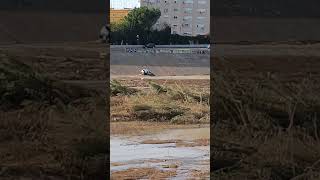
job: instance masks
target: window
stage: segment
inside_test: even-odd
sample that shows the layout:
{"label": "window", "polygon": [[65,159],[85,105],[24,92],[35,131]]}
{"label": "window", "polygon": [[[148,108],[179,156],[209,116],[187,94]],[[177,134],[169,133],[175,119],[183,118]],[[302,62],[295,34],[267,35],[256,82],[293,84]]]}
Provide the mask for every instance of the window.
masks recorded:
{"label": "window", "polygon": [[197,28],[204,28],[205,25],[203,24],[197,24]]}
{"label": "window", "polygon": [[193,4],[193,0],[186,0],[182,2],[184,3],[182,4]]}
{"label": "window", "polygon": [[192,20],[192,16],[185,16],[183,19],[184,21],[191,20]]}
{"label": "window", "polygon": [[199,9],[197,10],[200,14],[204,14],[206,11],[206,9]]}
{"label": "window", "polygon": [[192,8],[184,8],[184,13],[192,13]]}
{"label": "window", "polygon": [[187,27],[192,27],[192,24],[187,23],[185,23],[181,25],[183,26],[181,27],[189,28]]}

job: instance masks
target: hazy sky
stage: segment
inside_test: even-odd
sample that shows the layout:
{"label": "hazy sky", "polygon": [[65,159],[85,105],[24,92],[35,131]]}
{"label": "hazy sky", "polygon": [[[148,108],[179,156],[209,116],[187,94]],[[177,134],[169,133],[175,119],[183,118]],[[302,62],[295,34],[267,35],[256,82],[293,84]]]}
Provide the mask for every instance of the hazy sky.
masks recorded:
{"label": "hazy sky", "polygon": [[139,0],[110,0],[110,4],[111,8],[117,9],[130,8],[139,7],[140,5]]}

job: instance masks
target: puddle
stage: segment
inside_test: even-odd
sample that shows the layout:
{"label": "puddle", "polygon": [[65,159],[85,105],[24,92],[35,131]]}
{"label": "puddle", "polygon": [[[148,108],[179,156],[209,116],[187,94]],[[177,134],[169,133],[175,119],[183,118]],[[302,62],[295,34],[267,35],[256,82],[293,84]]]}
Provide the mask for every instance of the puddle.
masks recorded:
{"label": "puddle", "polygon": [[[190,141],[198,139],[208,138],[210,135],[210,128],[193,128],[191,129],[180,129],[166,130],[161,133],[151,135],[127,137],[122,136],[112,137],[110,140],[111,144],[110,148],[111,152],[110,158],[111,166],[111,172],[120,171],[132,168],[138,168],[151,167],[166,170],[175,169],[177,172],[177,176],[169,179],[183,179],[190,176],[188,176],[191,170],[201,170],[199,171],[208,170],[209,173],[209,153],[210,151],[209,146],[183,147],[177,147],[176,144],[169,141],[169,143],[150,144],[141,144],[142,141],[149,140],[172,140],[172,139],[184,141]],[[175,168],[170,167],[171,164],[176,164]],[[122,165],[113,166],[111,165],[115,163]]]}

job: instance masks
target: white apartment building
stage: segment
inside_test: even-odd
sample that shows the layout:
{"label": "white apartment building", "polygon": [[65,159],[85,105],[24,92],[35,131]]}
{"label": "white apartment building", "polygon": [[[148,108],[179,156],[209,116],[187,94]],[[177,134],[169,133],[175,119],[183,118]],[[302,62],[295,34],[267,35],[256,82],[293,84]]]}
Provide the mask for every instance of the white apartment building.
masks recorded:
{"label": "white apartment building", "polygon": [[156,8],[160,9],[161,13],[161,16],[159,20],[156,24],[156,28],[161,29],[164,24],[168,24],[171,28],[171,34],[177,34],[187,36],[208,35],[210,32],[210,0],[140,0],[140,7],[144,6]]}

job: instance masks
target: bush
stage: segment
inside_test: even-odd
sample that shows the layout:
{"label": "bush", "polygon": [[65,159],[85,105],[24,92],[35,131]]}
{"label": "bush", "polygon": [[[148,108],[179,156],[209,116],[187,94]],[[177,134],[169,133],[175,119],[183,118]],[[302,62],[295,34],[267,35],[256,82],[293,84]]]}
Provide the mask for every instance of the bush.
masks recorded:
{"label": "bush", "polygon": [[111,91],[111,95],[113,96],[122,95],[132,95],[137,93],[138,91],[135,89],[126,87],[126,86],[121,85],[121,83],[115,80],[112,80],[110,84]]}

